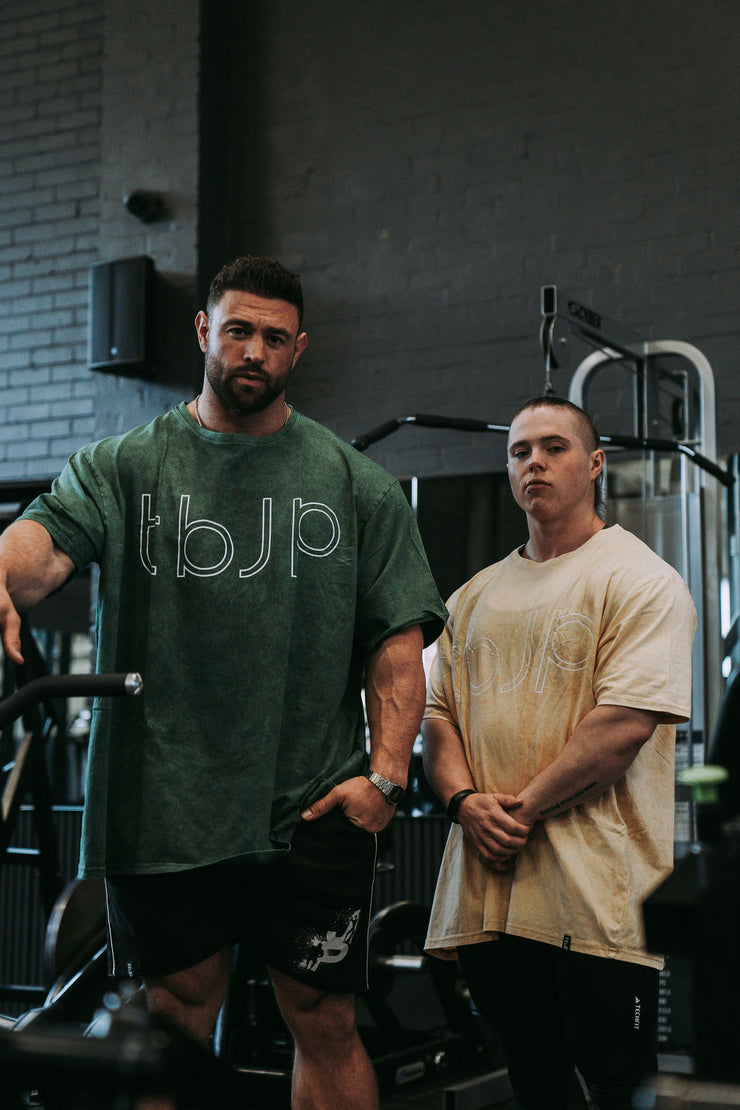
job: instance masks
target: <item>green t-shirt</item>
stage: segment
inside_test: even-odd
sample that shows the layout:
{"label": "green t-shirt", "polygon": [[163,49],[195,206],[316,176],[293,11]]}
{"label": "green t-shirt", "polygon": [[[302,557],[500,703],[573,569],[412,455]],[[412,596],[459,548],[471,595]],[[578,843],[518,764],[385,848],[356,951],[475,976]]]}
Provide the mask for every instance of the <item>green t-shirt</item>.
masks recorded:
{"label": "green t-shirt", "polygon": [[411,510],[396,480],[323,427],[294,411],[283,429],[267,437],[214,433],[198,427],[183,404],[149,424],[88,446],[72,456],[50,493],[37,499],[23,515],[42,524],[79,569],[98,561],[97,671],[141,673],[145,684],[140,697],[98,699],[93,711],[80,871],[87,876],[179,870],[244,855],[265,861],[286,850],[303,806],[367,765],[361,687],[364,659],[390,634],[421,623],[428,643],[439,633],[446,612],[434,585]]}

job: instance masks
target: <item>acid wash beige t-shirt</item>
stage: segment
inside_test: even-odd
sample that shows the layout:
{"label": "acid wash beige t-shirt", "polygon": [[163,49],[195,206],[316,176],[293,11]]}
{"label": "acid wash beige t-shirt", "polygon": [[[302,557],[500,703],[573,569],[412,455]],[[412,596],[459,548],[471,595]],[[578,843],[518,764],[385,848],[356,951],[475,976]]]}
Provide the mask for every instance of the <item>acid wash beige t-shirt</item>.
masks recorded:
{"label": "acid wash beige t-shirt", "polygon": [[645,951],[641,903],[673,868],[673,842],[675,722],[689,717],[691,648],[697,617],[687,588],[677,573],[633,535],[616,526],[601,530],[575,551],[539,564],[516,553],[479,573],[449,599],[450,618],[439,641],[430,677],[426,717],[446,720],[457,726],[477,791],[516,794],[557,757],[578,723],[598,704],[656,711],[665,716],[624,776],[600,796],[536,824],[512,872],[491,874],[476,858],[459,825],[451,826],[433,905],[426,948],[435,955],[453,957],[457,946],[493,939],[505,932],[585,953],[659,967],[662,957]]}

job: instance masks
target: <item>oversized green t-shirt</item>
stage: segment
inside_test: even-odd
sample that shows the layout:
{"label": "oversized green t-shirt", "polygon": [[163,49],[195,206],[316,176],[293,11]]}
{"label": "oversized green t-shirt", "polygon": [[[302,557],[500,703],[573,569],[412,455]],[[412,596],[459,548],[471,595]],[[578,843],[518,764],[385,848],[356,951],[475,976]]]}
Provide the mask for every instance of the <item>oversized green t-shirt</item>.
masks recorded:
{"label": "oversized green t-shirt", "polygon": [[294,411],[283,429],[267,437],[214,433],[197,426],[184,404],[130,433],[93,444],[74,454],[48,494],[35,501],[23,515],[42,524],[79,569],[98,561],[97,671],[142,673],[145,688],[138,698],[101,698],[94,705],[80,867],[83,875],[172,871],[243,856],[265,861],[286,850],[303,806],[367,765],[361,683],[364,659],[389,635],[420,623],[429,643],[439,632],[446,612],[434,585],[411,510],[396,480],[323,427]]}

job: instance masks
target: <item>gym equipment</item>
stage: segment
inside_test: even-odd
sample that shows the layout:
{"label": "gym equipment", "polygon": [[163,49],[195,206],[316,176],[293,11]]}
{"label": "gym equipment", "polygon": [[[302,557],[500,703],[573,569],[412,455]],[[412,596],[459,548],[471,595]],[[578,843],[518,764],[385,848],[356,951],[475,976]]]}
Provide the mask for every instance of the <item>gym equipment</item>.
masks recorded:
{"label": "gym equipment", "polygon": [[[65,1020],[87,1021],[105,988],[107,969],[105,957],[105,912],[102,880],[76,880],[61,891],[50,791],[43,756],[46,728],[37,712],[32,712],[37,705],[59,696],[136,696],[143,688],[139,674],[45,676],[29,681],[0,704],[0,728],[22,716],[27,727],[6,780],[0,801],[0,866],[31,864],[39,868],[44,900],[48,908],[45,950],[46,967],[51,989],[42,993],[42,1006],[26,1012],[16,1024],[22,1026]],[[27,790],[33,798],[35,822],[39,835],[39,848],[18,848],[10,845],[21,804]],[[0,988],[0,997],[16,998],[23,988]],[[27,993],[33,998],[39,992],[32,990]]]}
{"label": "gym equipment", "polygon": [[[491,1069],[499,1054],[486,1026],[475,1010],[457,961],[445,961],[429,957],[423,952],[429,919],[429,908],[418,903],[403,901],[379,910],[371,923],[369,938],[369,991],[360,999],[360,1029],[374,1065],[382,1092],[392,1090],[413,1079],[425,1079],[463,1072],[468,1075]],[[373,1023],[363,1024],[362,1009],[366,1010]]]}
{"label": "gym equipment", "polygon": [[57,983],[67,975],[70,968],[77,964],[81,965],[96,953],[106,942],[106,921],[104,879],[75,879],[65,887],[55,904],[47,926],[45,949],[45,964],[48,977],[54,985],[49,993],[53,996]]}
{"label": "gym equipment", "polygon": [[[183,1110],[206,1110],[214,1104],[242,1109],[246,1092],[233,1071],[159,1019],[154,1018],[125,991],[109,990],[105,949],[105,918],[102,881],[81,879],[69,884],[54,902],[47,927],[46,956],[48,973],[53,982],[42,1007],[28,1011],[16,1021],[0,1020],[0,1068],[3,1076],[2,1105],[21,1110],[31,1092],[47,1110],[86,1110],[90,1107],[133,1110],[142,1093],[168,1093]],[[0,728],[43,700],[57,696],[136,696],[143,688],[139,674],[120,675],[48,676],[30,681],[0,704]],[[30,774],[39,760],[44,731],[37,718],[22,743],[2,794],[2,845],[6,855],[24,787],[35,784]],[[44,861],[48,875],[54,872],[54,859]],[[40,854],[53,852],[53,843],[47,843]],[[19,856],[36,862],[38,855]]]}
{"label": "gym equipment", "polygon": [[[111,989],[107,977],[103,880],[74,880],[55,898],[47,924],[45,956],[49,978],[53,981],[42,1006],[28,1011],[15,1021],[0,1020],[0,1070],[3,1076],[2,1105],[10,1110],[23,1110],[30,1098],[48,1110],[86,1110],[93,1105],[100,1110],[134,1110],[142,1094],[167,1094],[179,1110],[208,1110],[215,1105],[242,1110],[246,1094],[235,1073],[162,1020],[149,1015],[125,987],[120,993]],[[139,674],[47,676],[30,681],[0,704],[0,727],[20,717],[38,703],[56,696],[136,696],[143,687]],[[30,785],[36,805],[47,803],[47,790],[38,791],[32,774],[43,762],[41,758],[44,731],[39,718],[29,714],[30,729],[24,737],[2,794],[2,846],[7,862],[8,846],[24,789]],[[9,857],[35,861],[43,856],[46,875],[55,874],[54,840],[51,836],[37,853]],[[50,807],[46,822],[53,824]]]}
{"label": "gym equipment", "polygon": [[76,1027],[58,1023],[50,1028],[34,1026],[10,1032],[0,1028],[0,1072],[3,1078],[1,1099],[3,1110],[20,1110],[30,1104],[50,1110],[136,1110],[142,1095],[166,1095],[177,1110],[211,1110],[215,1106],[230,1110],[242,1110],[247,1104],[244,1086],[236,1073],[162,1019],[151,1015],[144,1009],[112,991],[104,1000],[88,1036],[81,1036]]}
{"label": "gym equipment", "polygon": [[[551,285],[542,288],[543,340],[546,361],[551,360],[557,324],[564,323],[570,335],[594,349],[574,370],[568,390],[569,399],[587,410],[598,423],[608,419],[613,430],[630,434],[601,437],[607,450],[608,520],[620,522],[677,569],[689,586],[700,619],[694,647],[691,723],[679,731],[679,754],[688,766],[703,761],[704,749],[716,721],[723,692],[720,616],[719,555],[721,550],[720,489],[733,487],[735,476],[715,463],[716,448],[714,380],[709,362],[698,348],[682,341],[649,341]],[[683,812],[677,839],[687,846],[694,840],[695,830],[682,828],[689,817]],[[629,449],[629,435],[642,442],[639,456]],[[558,353],[570,342],[560,337]]]}
{"label": "gym equipment", "polygon": [[672,875],[646,900],[643,909],[648,946],[689,962],[693,1062],[697,1078],[709,1081],[740,1082],[737,1027],[732,1014],[732,1001],[740,990],[740,953],[736,939],[740,933],[740,796],[737,779],[740,768],[740,748],[738,744],[738,680],[737,674],[729,685],[709,751],[712,763],[683,770],[678,779],[692,791],[697,812],[698,846],[679,861]]}

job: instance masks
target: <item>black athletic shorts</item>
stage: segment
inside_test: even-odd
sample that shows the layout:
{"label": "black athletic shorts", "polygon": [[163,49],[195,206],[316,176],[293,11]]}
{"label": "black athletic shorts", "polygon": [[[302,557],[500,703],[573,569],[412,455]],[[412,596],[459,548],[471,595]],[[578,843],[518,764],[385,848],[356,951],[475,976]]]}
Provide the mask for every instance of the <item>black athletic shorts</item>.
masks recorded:
{"label": "black athletic shorts", "polygon": [[255,959],[301,982],[332,993],[359,993],[367,988],[367,938],[376,860],[376,837],[352,824],[338,808],[314,822],[299,823],[290,850],[274,863],[227,861],[210,866],[163,874],[115,876],[106,879],[110,974],[121,977],[154,978],[197,965],[211,955],[234,944],[249,945]]}

